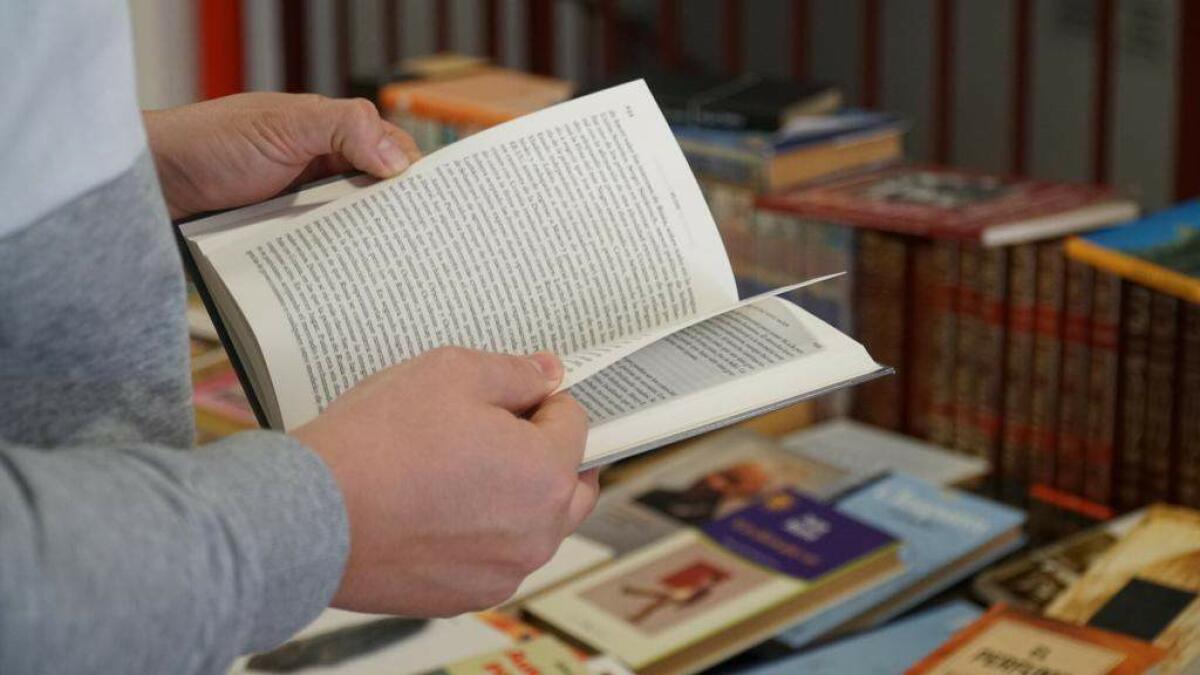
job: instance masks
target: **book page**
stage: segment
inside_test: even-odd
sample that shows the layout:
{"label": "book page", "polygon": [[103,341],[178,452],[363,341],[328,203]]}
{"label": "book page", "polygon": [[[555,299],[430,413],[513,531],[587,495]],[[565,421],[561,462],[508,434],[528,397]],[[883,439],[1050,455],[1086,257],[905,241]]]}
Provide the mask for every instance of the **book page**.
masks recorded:
{"label": "book page", "polygon": [[355,382],[391,364],[445,344],[517,354],[547,349],[564,356],[570,373],[596,356],[592,348],[728,306],[738,299],[727,257],[697,184],[644,82],[634,82],[566,103],[469,137],[416,163],[404,176],[374,185],[303,216],[283,221],[209,252],[209,258],[243,311],[265,359],[286,429],[309,420]]}
{"label": "book page", "polygon": [[605,458],[642,444],[799,394],[817,390],[878,371],[879,367],[860,345],[788,301],[777,297],[766,297],[683,329],[638,350],[569,389],[588,413],[590,427],[584,467],[602,464]]}

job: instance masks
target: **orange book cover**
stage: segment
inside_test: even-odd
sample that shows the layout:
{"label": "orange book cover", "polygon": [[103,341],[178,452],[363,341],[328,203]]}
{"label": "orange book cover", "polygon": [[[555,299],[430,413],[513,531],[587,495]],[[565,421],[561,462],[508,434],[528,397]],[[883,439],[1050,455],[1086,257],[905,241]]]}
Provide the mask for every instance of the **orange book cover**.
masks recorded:
{"label": "orange book cover", "polygon": [[384,86],[380,92],[380,106],[390,114],[403,113],[456,125],[492,126],[566,100],[573,94],[573,87],[569,82],[498,68],[484,68],[473,74],[447,80],[402,82]]}
{"label": "orange book cover", "polygon": [[1078,626],[1036,616],[1013,609],[1001,603],[961,631],[906,672],[910,675],[998,675],[1010,673],[1043,673],[1049,675],[1132,675],[1146,672],[1166,655],[1163,650],[1141,641],[1122,635],[1084,626]]}

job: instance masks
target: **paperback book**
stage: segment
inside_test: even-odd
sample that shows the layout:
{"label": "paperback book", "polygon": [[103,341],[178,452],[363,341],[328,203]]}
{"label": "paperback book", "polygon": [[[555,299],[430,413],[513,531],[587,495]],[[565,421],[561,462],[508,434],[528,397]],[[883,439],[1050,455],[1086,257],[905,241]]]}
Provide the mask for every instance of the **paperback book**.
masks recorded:
{"label": "paperback book", "polygon": [[739,300],[727,257],[695,179],[644,83],[634,82],[545,109],[484,131],[423,158],[399,177],[375,183],[361,178],[339,180],[264,203],[180,224],[183,253],[263,423],[288,430],[308,421],[359,380],[381,369],[445,344],[517,354],[548,350],[560,354],[566,367],[565,384],[588,411],[590,428],[583,468],[597,466],[890,372],[853,340],[777,295],[819,280],[794,284],[758,297]]}

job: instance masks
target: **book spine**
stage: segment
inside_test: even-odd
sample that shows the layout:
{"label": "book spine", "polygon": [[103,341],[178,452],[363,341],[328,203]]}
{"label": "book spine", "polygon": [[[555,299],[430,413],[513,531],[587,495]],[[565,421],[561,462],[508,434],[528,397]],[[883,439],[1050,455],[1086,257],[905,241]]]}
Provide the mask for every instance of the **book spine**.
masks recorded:
{"label": "book spine", "polygon": [[1061,319],[1064,285],[1064,260],[1059,241],[1038,244],[1037,296],[1034,320],[1034,338],[1033,381],[1031,395],[1030,429],[1032,452],[1029,466],[1031,483],[1053,486],[1054,480],[1060,366],[1061,362]]}
{"label": "book spine", "polygon": [[935,310],[938,300],[936,266],[934,260],[936,247],[930,240],[909,240],[908,288],[907,355],[904,365],[907,375],[905,379],[907,400],[905,430],[910,435],[921,438],[929,438],[931,431],[930,423],[934,374],[937,359],[936,350]]}
{"label": "book spine", "polygon": [[1123,348],[1120,378],[1120,424],[1117,483],[1119,504],[1122,509],[1136,508],[1142,501],[1142,467],[1146,404],[1146,375],[1151,307],[1151,292],[1144,286],[1126,283],[1122,304],[1124,308],[1121,341]]}
{"label": "book spine", "polygon": [[1073,495],[1082,495],[1084,484],[1084,434],[1086,427],[1089,354],[1092,293],[1092,268],[1081,262],[1068,260],[1066,264],[1066,287],[1063,312],[1061,388],[1059,397],[1058,434],[1055,462],[1055,488]]}
{"label": "book spine", "polygon": [[1180,346],[1181,361],[1179,376],[1179,396],[1176,435],[1179,445],[1179,481],[1178,497],[1181,504],[1200,509],[1200,304],[1187,303],[1181,305]]}
{"label": "book spine", "polygon": [[954,377],[954,437],[953,448],[965,454],[971,454],[977,450],[974,400],[975,396],[975,386],[982,360],[979,353],[982,330],[982,315],[980,309],[980,293],[982,278],[980,267],[984,255],[975,244],[966,244],[960,248],[957,294],[957,335]]}
{"label": "book spine", "polygon": [[[900,365],[904,356],[906,255],[904,238],[875,231],[865,231],[859,234],[858,261],[858,278],[855,291],[854,312],[860,342],[878,362],[890,365]],[[863,384],[855,389],[854,416],[861,421],[890,430],[901,430],[904,418],[903,374]]]}
{"label": "book spine", "polygon": [[932,293],[934,305],[931,311],[931,320],[933,336],[930,358],[932,364],[931,379],[929,426],[929,441],[944,447],[950,447],[954,441],[955,410],[954,405],[954,379],[958,332],[958,298],[957,291],[959,270],[960,244],[948,241],[938,241],[933,244],[933,269],[934,284]]}
{"label": "book spine", "polygon": [[1121,299],[1121,279],[1116,275],[1094,269],[1092,315],[1090,333],[1090,366],[1087,402],[1084,497],[1100,505],[1113,506],[1116,419],[1118,402]]}
{"label": "book spine", "polygon": [[1156,499],[1168,499],[1174,494],[1172,432],[1173,410],[1176,399],[1175,391],[1176,357],[1179,299],[1164,293],[1154,292],[1151,299],[1151,320],[1146,369],[1146,406],[1143,465],[1144,469],[1144,489]]}
{"label": "book spine", "polygon": [[978,339],[974,380],[973,413],[973,431],[970,453],[988,460],[993,468],[993,482],[998,486],[1001,467],[999,454],[1002,422],[1005,363],[1006,315],[1008,291],[1008,248],[988,248],[980,251],[980,263],[978,271]]}
{"label": "book spine", "polygon": [[1032,244],[1023,244],[1011,248],[1010,257],[1008,318],[1005,369],[1003,423],[999,472],[1000,478],[1000,495],[1005,501],[1016,502],[1023,500],[1028,481],[1031,452],[1030,418],[1034,352],[1034,318],[1037,293],[1037,246]]}

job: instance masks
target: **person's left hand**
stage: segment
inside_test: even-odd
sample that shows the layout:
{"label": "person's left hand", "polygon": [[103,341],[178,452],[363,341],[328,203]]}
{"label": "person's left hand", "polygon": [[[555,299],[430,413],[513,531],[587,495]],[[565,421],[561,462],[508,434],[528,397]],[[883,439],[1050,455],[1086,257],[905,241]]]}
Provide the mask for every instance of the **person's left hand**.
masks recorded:
{"label": "person's left hand", "polygon": [[241,94],[165,110],[144,112],[143,121],[171,218],[248,204],[274,196],[289,186],[356,169],[381,178],[399,174],[421,155],[410,135],[380,117],[373,104],[364,99],[331,99],[316,95],[262,92]]}

